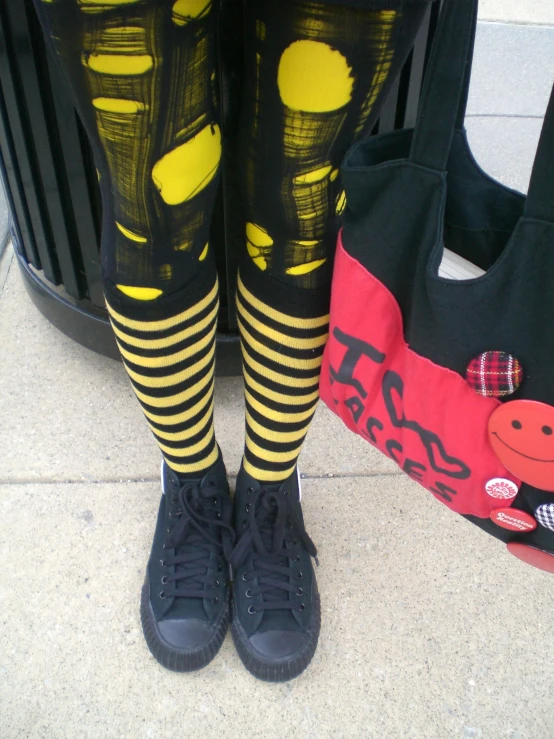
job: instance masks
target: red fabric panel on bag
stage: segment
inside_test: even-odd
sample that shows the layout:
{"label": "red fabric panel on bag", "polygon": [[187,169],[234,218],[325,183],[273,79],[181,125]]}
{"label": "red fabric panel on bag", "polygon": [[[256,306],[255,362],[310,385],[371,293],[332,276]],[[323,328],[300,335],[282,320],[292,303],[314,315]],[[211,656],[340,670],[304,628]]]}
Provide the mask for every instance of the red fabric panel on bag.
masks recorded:
{"label": "red fabric panel on bag", "polygon": [[340,234],[338,243],[332,288],[330,336],[324,354],[320,386],[321,398],[348,426],[391,458],[408,474],[456,512],[486,518],[497,508],[506,507],[506,502],[489,496],[484,487],[493,478],[505,478],[520,486],[521,481],[508,472],[496,456],[488,439],[488,420],[500,403],[497,399],[476,394],[461,376],[420,356],[409,348],[404,338],[402,315],[398,303],[388,289],[345,251]]}

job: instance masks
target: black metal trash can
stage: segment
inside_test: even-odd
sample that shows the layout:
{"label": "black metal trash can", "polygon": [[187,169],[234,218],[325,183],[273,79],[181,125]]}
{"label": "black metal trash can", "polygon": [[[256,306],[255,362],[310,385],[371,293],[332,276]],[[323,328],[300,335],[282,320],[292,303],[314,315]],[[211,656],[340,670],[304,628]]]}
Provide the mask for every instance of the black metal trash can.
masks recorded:
{"label": "black metal trash can", "polygon": [[[37,307],[62,332],[90,349],[115,359],[119,357],[104,305],[99,262],[100,199],[95,170],[86,137],[69,98],[58,67],[45,45],[31,0],[3,0],[0,4],[0,172],[4,180],[11,217],[11,233],[16,255],[30,296]],[[237,111],[242,75],[242,22],[237,9],[245,0],[219,0],[219,71],[224,145],[223,176],[213,218],[211,239],[218,257],[221,307],[218,326],[216,371],[220,375],[240,374],[240,358],[234,302],[237,255],[242,247],[243,224],[234,172],[234,145],[237,122]],[[438,13],[438,3],[428,10],[411,55],[385,104],[377,129],[381,132],[414,125],[424,68]]]}

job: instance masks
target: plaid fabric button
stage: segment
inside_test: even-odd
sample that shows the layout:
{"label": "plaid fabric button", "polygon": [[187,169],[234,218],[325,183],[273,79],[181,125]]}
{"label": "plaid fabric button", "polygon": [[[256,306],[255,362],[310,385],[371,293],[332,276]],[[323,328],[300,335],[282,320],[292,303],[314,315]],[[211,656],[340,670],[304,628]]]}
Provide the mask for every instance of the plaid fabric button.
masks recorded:
{"label": "plaid fabric button", "polygon": [[544,527],[554,531],[554,503],[550,503],[539,506],[535,512],[535,517],[539,524]]}
{"label": "plaid fabric button", "polygon": [[523,368],[517,359],[508,353],[497,351],[488,351],[473,359],[468,366],[466,373],[466,381],[478,394],[489,397],[503,397],[513,394],[519,387],[523,379]]}

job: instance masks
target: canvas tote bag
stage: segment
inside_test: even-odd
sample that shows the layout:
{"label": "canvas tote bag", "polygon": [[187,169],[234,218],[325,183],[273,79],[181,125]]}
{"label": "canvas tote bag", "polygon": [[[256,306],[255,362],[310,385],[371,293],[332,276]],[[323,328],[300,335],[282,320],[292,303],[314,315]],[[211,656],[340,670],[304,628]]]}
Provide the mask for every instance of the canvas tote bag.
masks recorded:
{"label": "canvas tote bag", "polygon": [[[515,556],[543,569],[554,573],[554,91],[549,103],[527,198],[486,176],[472,157],[463,127],[478,0],[445,0],[428,68],[416,128],[364,139],[349,151],[341,168],[347,203],[337,249],[332,289],[330,337],[324,353],[320,390],[322,399],[350,428],[388,456],[443,503],[504,542]],[[456,281],[438,275],[445,248],[482,269],[481,276]]]}

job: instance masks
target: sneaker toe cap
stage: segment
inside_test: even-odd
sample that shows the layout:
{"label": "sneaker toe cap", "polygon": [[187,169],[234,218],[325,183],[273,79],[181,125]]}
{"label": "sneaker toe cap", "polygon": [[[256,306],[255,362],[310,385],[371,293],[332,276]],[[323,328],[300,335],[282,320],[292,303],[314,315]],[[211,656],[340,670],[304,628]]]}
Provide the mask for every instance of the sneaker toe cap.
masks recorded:
{"label": "sneaker toe cap", "polygon": [[289,657],[293,655],[300,650],[309,639],[309,635],[303,632],[287,630],[272,630],[254,634],[249,640],[253,648],[262,656],[267,659],[279,659]]}
{"label": "sneaker toe cap", "polygon": [[203,647],[211,640],[214,634],[214,629],[210,624],[196,619],[169,619],[160,621],[157,625],[159,632],[163,640],[172,648],[189,650]]}

